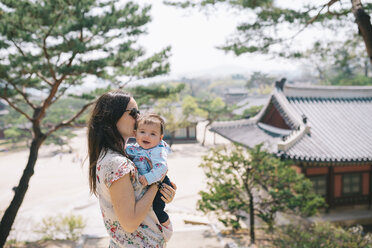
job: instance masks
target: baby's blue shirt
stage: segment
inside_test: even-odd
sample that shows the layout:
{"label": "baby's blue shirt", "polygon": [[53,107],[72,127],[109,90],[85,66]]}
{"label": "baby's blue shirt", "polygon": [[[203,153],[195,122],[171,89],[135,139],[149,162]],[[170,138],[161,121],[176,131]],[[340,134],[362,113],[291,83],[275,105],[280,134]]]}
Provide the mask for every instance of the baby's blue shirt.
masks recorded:
{"label": "baby's blue shirt", "polygon": [[[160,179],[167,173],[168,166],[167,168],[167,154],[171,152],[169,145],[165,141],[161,140],[158,145],[154,147],[149,149],[145,149],[140,147],[138,143],[132,144],[127,144],[126,152],[133,161],[137,168],[140,175],[144,175],[149,185],[161,180]],[[146,159],[147,158],[152,162],[153,168],[151,168]]]}

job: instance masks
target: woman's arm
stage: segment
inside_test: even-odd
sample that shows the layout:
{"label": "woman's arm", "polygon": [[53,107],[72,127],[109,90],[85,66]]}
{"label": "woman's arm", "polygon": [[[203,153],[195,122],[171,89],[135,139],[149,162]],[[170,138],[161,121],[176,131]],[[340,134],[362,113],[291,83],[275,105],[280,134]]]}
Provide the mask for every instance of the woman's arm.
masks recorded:
{"label": "woman's arm", "polygon": [[135,200],[134,191],[132,184],[130,180],[129,174],[127,174],[121,178],[113,183],[109,189],[114,210],[119,220],[120,224],[124,230],[131,233],[135,231],[145,218],[149,211],[158,189],[156,184],[150,186],[142,198],[137,201]]}

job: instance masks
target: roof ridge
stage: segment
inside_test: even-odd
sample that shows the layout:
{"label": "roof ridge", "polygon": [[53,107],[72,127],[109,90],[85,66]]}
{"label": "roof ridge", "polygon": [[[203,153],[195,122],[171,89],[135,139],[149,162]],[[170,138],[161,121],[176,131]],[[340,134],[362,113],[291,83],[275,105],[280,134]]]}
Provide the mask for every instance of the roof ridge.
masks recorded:
{"label": "roof ridge", "polygon": [[228,127],[234,127],[246,125],[251,125],[257,123],[252,119],[243,119],[239,120],[223,121],[218,121],[214,122],[211,126],[211,128],[218,127],[223,127],[229,124],[231,124],[232,125]]}
{"label": "roof ridge", "polygon": [[372,96],[362,97],[363,96],[359,97],[355,96],[355,97],[335,96],[336,97],[328,96],[322,96],[324,97],[318,96],[286,96],[288,100],[289,99],[319,99],[323,100],[327,99],[334,100],[344,100],[348,101],[359,100],[372,100]]}
{"label": "roof ridge", "polygon": [[337,85],[311,85],[293,84],[285,84],[284,86],[284,90],[285,88],[302,89],[313,89],[332,90],[364,90],[372,90],[372,86],[368,85],[364,86],[348,85],[343,86]]}
{"label": "roof ridge", "polygon": [[284,92],[275,88],[273,94],[273,100],[274,105],[278,104],[281,109],[282,109],[286,116],[282,116],[282,118],[287,119],[291,122],[290,126],[294,129],[296,129],[300,127],[303,123],[301,116],[295,111],[289,102],[287,98],[283,93]]}
{"label": "roof ridge", "polygon": [[311,85],[293,85],[285,84],[283,88],[283,94],[287,97],[294,97],[317,98],[321,98],[344,99],[348,99],[353,98],[357,99],[362,98],[372,98],[372,86],[323,86],[315,85],[317,86]]}
{"label": "roof ridge", "polygon": [[305,134],[309,134],[310,132],[311,127],[305,124],[302,124],[298,130],[294,130],[290,135],[286,136],[286,139],[281,142],[278,142],[277,147],[278,145],[278,151],[282,151],[285,152],[299,141]]}

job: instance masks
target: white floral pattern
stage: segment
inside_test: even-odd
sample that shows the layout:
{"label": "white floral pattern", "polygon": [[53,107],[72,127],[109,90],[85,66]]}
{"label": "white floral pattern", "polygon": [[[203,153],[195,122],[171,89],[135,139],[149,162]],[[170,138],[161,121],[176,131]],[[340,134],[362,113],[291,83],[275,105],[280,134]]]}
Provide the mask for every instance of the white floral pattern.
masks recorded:
{"label": "white floral pattern", "polygon": [[133,248],[162,248],[166,246],[166,241],[170,238],[172,231],[161,226],[154,212],[151,209],[145,219],[135,232],[131,233],[126,232],[120,225],[119,221],[114,212],[110,196],[109,189],[113,182],[119,179],[129,173],[134,190],[136,200],[140,199],[146,191],[146,187],[142,186],[138,179],[138,172],[132,161],[122,155],[109,150],[105,154],[102,152],[98,161],[96,172],[97,176],[96,181],[98,197],[105,227],[110,236],[110,248],[120,248],[124,247]]}

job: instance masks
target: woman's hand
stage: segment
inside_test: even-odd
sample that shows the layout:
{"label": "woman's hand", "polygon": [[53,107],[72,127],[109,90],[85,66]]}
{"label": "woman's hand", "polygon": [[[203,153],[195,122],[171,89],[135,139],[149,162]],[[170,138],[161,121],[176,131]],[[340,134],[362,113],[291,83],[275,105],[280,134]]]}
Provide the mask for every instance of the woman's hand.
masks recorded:
{"label": "woman's hand", "polygon": [[170,186],[164,183],[162,184],[163,186],[160,192],[163,196],[161,196],[161,198],[165,203],[169,203],[172,202],[175,196],[176,191],[177,187],[172,181],[171,183],[173,187],[173,188]]}

